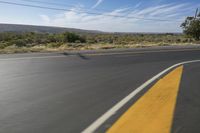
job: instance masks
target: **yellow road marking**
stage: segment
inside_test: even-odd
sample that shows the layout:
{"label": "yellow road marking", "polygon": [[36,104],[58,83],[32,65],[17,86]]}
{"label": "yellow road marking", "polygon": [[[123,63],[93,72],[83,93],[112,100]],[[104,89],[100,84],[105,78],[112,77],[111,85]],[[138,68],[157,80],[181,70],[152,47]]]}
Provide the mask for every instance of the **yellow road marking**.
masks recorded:
{"label": "yellow road marking", "polygon": [[175,108],[178,91],[183,69],[183,66],[180,66],[168,74],[163,78],[161,79],[151,88],[131,107],[119,119],[107,132],[108,133],[170,133],[171,129],[172,121],[173,121],[174,109]]}

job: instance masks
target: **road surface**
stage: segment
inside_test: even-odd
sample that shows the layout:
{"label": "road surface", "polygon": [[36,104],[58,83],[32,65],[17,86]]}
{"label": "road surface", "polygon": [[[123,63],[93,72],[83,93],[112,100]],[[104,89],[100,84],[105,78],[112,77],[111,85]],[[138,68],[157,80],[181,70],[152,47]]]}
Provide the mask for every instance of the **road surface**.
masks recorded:
{"label": "road surface", "polygon": [[[0,73],[1,77],[0,82],[0,133],[78,133],[84,131],[89,127],[106,112],[112,108],[142,84],[167,68],[177,63],[185,61],[200,60],[200,48],[171,48],[161,49],[158,48],[154,49],[127,50],[103,52],[63,53],[39,54],[26,54],[4,55],[0,55]],[[139,101],[146,106],[146,102],[142,102],[141,98],[148,94],[149,90],[153,91],[157,83],[162,78],[167,80],[163,84],[171,84],[171,80],[167,83],[168,79],[177,79],[177,96],[175,92],[172,102],[169,104],[172,109],[170,116],[172,117],[170,132],[179,133],[186,133],[190,132],[195,133],[200,133],[200,82],[200,62],[196,62],[182,65],[183,69],[179,70],[179,74],[168,78],[167,74],[172,72],[175,68],[169,71],[147,86],[132,98],[113,115],[95,129],[95,132],[104,132],[116,125],[117,120],[120,121],[125,113],[129,114],[127,110],[131,111],[130,108],[138,108],[134,106]],[[147,108],[147,113],[149,108]]]}

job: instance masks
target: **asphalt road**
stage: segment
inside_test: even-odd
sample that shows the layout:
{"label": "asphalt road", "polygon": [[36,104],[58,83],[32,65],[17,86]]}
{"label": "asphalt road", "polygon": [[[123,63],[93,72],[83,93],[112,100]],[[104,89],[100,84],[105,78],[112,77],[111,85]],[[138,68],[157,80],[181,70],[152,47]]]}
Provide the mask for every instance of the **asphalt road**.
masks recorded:
{"label": "asphalt road", "polygon": [[[32,54],[0,55],[0,73],[1,77],[0,82],[0,133],[78,133],[84,130],[98,118],[135,89],[149,79],[160,72],[174,64],[184,61],[200,59],[200,48],[189,49],[185,48],[176,49],[172,48],[162,49],[128,50],[94,53],[73,53]],[[184,65],[184,69],[180,92],[178,96],[177,104],[172,128],[172,132],[189,133],[187,132],[200,133],[200,116],[200,92],[199,88],[200,84],[199,80],[200,76],[200,63],[191,63],[193,64]],[[109,128],[123,112],[141,96],[146,92],[144,91],[139,94],[122,108],[117,114],[105,122],[96,132],[103,132]]]}
{"label": "asphalt road", "polygon": [[181,84],[180,85],[180,90],[178,95],[176,108],[174,116],[173,125],[172,131],[175,133],[199,133],[200,131],[200,126],[199,128],[200,122],[200,77],[200,63],[191,63],[193,64],[188,64],[184,66],[184,70]]}

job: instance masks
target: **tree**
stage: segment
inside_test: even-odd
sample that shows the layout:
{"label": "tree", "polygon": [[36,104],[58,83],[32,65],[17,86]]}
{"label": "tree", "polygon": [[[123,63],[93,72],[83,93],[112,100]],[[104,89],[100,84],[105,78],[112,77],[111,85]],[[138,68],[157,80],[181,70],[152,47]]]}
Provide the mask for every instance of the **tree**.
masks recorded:
{"label": "tree", "polygon": [[196,14],[195,17],[187,17],[184,23],[181,24],[181,26],[183,29],[185,34],[196,39],[196,40],[200,40],[200,12],[197,16]]}

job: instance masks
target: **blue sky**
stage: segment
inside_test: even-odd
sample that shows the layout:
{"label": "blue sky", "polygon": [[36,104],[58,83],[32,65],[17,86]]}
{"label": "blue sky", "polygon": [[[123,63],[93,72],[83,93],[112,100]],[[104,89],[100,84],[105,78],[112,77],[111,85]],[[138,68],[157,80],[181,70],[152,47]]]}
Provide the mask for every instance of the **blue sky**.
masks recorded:
{"label": "blue sky", "polygon": [[[42,9],[10,5],[2,4],[0,2],[0,23],[26,24],[33,25],[57,26],[61,27],[78,28],[92,30],[97,30],[113,32],[181,32],[180,23],[184,20],[186,16],[194,15],[196,8],[200,7],[200,0],[141,0],[55,0],[38,0],[36,1],[59,3],[59,5],[50,5],[43,3],[38,3],[30,2],[30,0],[0,0],[1,1],[30,4],[35,5],[69,9],[68,11],[59,11]],[[151,21],[136,19],[132,17],[146,18],[149,19],[154,19],[171,20],[169,21]],[[97,12],[101,15],[89,14],[85,13],[87,12]],[[127,16],[127,18],[113,17],[111,15],[123,16]]]}

